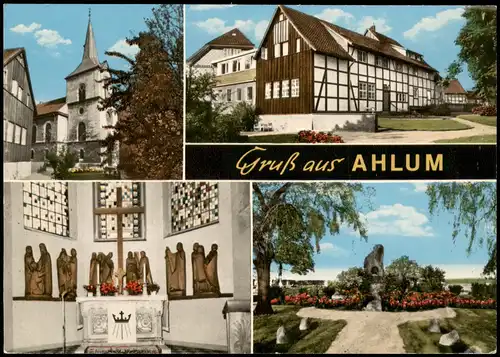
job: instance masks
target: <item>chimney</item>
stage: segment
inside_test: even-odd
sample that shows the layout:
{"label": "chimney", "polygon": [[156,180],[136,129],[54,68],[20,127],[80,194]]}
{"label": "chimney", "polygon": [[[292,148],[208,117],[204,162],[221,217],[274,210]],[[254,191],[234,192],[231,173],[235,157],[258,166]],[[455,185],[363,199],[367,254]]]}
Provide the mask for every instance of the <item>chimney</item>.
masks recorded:
{"label": "chimney", "polygon": [[376,32],[376,29],[374,24],[368,29],[372,32]]}

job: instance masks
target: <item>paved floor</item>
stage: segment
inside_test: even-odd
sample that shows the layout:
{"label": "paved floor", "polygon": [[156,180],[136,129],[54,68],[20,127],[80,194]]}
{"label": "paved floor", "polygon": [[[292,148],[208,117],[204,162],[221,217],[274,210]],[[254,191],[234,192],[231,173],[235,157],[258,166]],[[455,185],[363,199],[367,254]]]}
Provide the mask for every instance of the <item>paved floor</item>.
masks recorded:
{"label": "paved floor", "polygon": [[408,321],[429,320],[436,318],[452,318],[456,316],[455,310],[448,308],[442,308],[431,310],[415,312],[376,312],[354,311],[344,311],[309,308],[303,308],[296,314],[300,317],[304,317],[333,320],[346,320],[347,324],[340,332],[326,353],[405,353],[403,341],[401,337],[397,326]]}

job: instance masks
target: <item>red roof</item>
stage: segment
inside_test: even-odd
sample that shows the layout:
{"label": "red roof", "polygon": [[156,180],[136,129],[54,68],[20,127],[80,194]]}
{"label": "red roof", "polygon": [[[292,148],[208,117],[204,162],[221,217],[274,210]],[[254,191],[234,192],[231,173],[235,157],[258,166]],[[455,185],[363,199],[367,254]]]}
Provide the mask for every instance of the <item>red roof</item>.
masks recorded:
{"label": "red roof", "polygon": [[454,79],[452,80],[451,80],[448,86],[444,91],[445,94],[467,94],[467,93],[462,86],[458,80]]}
{"label": "red roof", "polygon": [[66,97],[62,97],[48,102],[38,104],[37,107],[37,116],[41,116],[45,115],[59,112],[62,107],[66,104]]}

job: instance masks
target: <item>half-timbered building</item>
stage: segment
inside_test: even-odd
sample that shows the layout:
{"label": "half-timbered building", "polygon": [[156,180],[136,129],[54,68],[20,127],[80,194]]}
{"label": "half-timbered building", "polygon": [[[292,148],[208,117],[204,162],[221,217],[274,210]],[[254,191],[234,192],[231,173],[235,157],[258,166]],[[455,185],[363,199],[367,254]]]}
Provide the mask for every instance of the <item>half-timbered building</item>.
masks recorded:
{"label": "half-timbered building", "polygon": [[452,79],[444,91],[444,102],[450,104],[463,104],[467,103],[468,94],[465,90],[461,84],[457,79]]}
{"label": "half-timbered building", "polygon": [[262,113],[261,120],[272,124],[275,131],[295,132],[303,129],[326,130],[338,129],[363,130],[376,130],[372,113],[409,111],[413,108],[430,105],[436,102],[435,88],[438,76],[437,71],[426,62],[421,54],[406,49],[398,42],[376,31],[375,26],[370,27],[363,35],[285,6],[279,4],[256,52],[257,72],[256,107]]}
{"label": "half-timbered building", "polygon": [[11,49],[5,49],[3,55],[3,109],[4,133],[3,137],[4,149],[3,160],[4,158],[4,179],[16,179],[25,177],[31,175],[31,163],[30,159],[31,147],[31,128],[33,124],[34,115],[36,115],[36,106],[32,89],[28,64],[24,48],[15,48]]}

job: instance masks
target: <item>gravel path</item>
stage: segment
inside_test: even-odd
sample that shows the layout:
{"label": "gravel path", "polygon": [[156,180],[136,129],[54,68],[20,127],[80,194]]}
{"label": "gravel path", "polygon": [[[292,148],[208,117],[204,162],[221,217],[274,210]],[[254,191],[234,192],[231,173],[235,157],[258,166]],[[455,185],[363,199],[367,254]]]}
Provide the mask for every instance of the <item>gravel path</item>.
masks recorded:
{"label": "gravel path", "polygon": [[376,312],[354,311],[343,311],[309,308],[303,308],[296,314],[300,317],[335,320],[346,320],[347,324],[338,335],[326,353],[405,353],[403,341],[401,337],[397,326],[408,321],[429,320],[436,318],[440,319],[445,318],[452,318],[457,315],[452,308],[442,308],[431,310],[415,312]]}
{"label": "gravel path", "polygon": [[404,143],[408,144],[423,143],[432,143],[438,140],[443,140],[482,135],[496,135],[496,127],[476,123],[458,118],[449,119],[468,125],[471,129],[447,131],[384,131],[376,133],[358,132],[338,132],[337,134],[342,136],[343,140],[347,143],[352,144],[388,144],[400,144]]}

